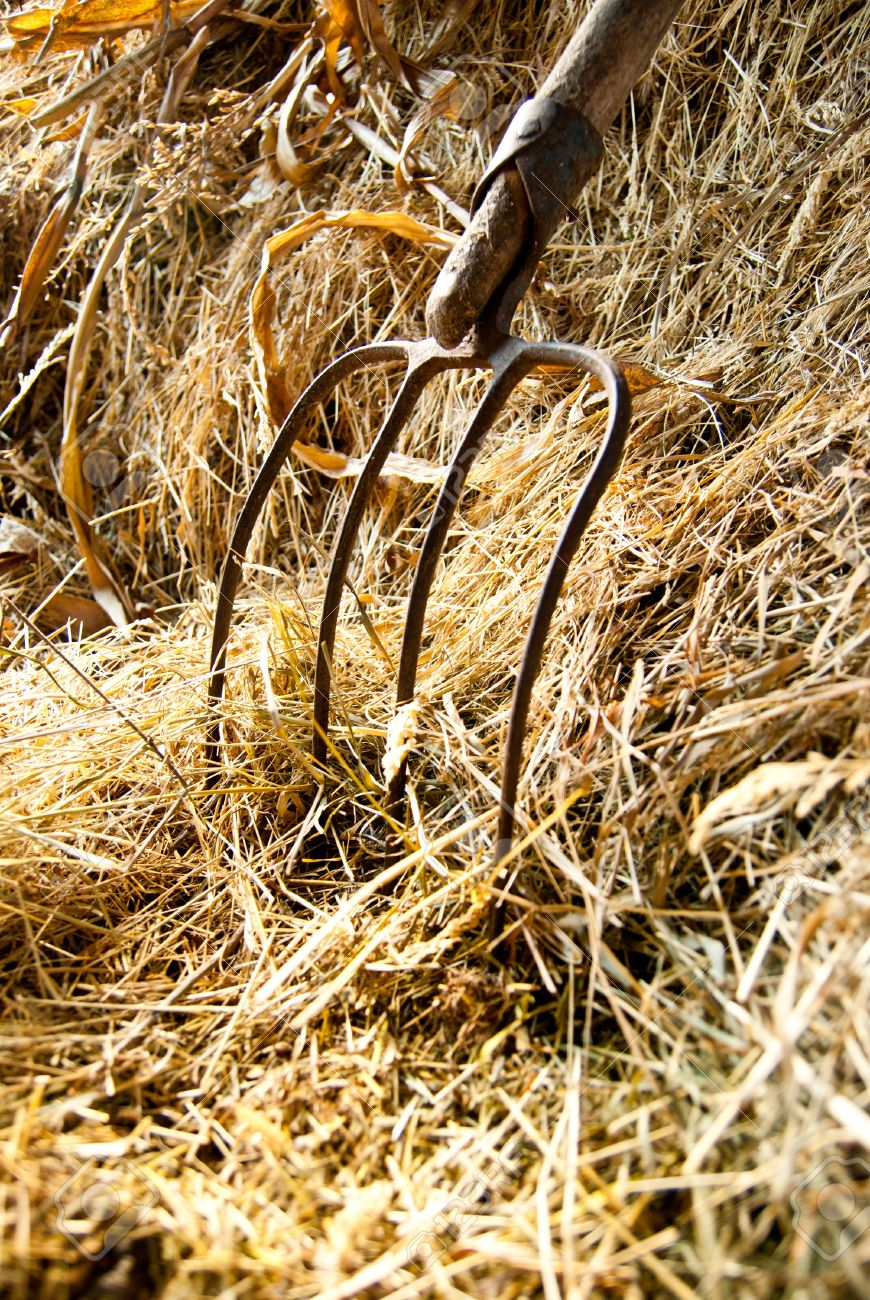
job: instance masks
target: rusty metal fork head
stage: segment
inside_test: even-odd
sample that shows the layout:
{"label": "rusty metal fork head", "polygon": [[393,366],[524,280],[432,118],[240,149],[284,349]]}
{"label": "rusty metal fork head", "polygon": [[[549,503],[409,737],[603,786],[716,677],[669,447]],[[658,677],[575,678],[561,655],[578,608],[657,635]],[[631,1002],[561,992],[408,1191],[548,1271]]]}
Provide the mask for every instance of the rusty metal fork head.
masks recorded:
{"label": "rusty metal fork head", "polygon": [[[580,113],[539,97],[521,108],[475,194],[472,208],[491,233],[493,214],[482,211],[497,182],[516,206],[512,225],[521,232],[520,257],[514,256],[511,270],[479,312],[459,290],[477,287],[469,270],[479,249],[471,230],[449,260],[430,299],[427,316],[435,338],[372,344],[350,351],[323,369],[296,402],[258,474],[236,522],[220,581],[211,657],[210,701],[216,706],[222,697],[234,601],[248,544],[271,489],[309,413],[329,396],[335,386],[357,370],[400,359],[407,363],[404,378],[357,479],[333,548],[318,634],[314,689],[312,752],[321,768],[327,764],[332,662],[341,598],[355,539],[376,482],[426,384],[447,370],[491,370],[491,379],[450,462],[425,535],[412,586],[398,672],[397,707],[413,699],[427,604],[436,570],[468,472],[486,436],[514,388],[537,366],[593,374],[603,385],[609,406],[603,441],[555,546],[536,606],[515,685],[503,764],[494,860],[499,864],[512,847],[523,744],[533,686],[541,664],[546,636],[566,574],[587,523],[619,461],[630,417],[630,398],[620,367],[603,354],[578,344],[527,341],[510,333],[511,318],[564,207],[600,156],[600,138]],[[392,780],[386,804],[396,811],[405,790],[404,764]],[[209,763],[216,773],[219,732],[216,720],[209,734]],[[500,929],[503,910],[499,902],[494,909],[494,929]],[[466,331],[468,310],[475,312],[476,322]]]}
{"label": "rusty metal fork head", "polygon": [[[421,342],[399,341],[362,347],[345,354],[321,372],[295,404],[259,472],[237,520],[220,580],[211,656],[210,702],[217,706],[223,694],[227,648],[236,593],[247,548],[270,491],[310,413],[340,381],[365,366],[405,358],[406,374],[358,477],[334,545],[318,633],[314,689],[312,755],[319,764],[326,765],[333,655],[341,599],[356,537],[377,480],[427,382],[443,371],[491,368],[492,377],[451,460],[436,502],[415,569],[400,657],[396,699],[397,707],[413,700],[427,605],[435,573],[466,478],[482,443],[515,386],[535,368],[544,365],[593,374],[605,388],[609,415],[602,443],[554,549],[534,613],[515,687],[504,754],[494,859],[499,862],[511,848],[524,739],[533,686],[540,667],[546,636],[567,571],[592,512],[619,462],[631,412],[628,392],[620,368],[605,355],[577,344],[526,341],[510,335],[493,335],[485,342],[476,335],[455,349],[445,349],[428,339]],[[387,805],[396,810],[404,793],[405,767],[403,762],[387,794]],[[210,768],[215,772],[218,758],[218,722],[214,722],[209,739]]]}

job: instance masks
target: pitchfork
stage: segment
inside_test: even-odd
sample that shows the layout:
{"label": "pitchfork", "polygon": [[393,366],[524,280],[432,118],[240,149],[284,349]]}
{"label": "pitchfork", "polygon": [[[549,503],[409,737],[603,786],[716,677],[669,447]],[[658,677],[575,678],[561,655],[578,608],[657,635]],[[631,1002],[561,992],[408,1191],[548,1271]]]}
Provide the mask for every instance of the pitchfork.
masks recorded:
{"label": "pitchfork", "polygon": [[[427,339],[388,341],[355,348],[327,366],[296,401],[266,458],[237,519],[220,580],[211,655],[210,702],[215,707],[222,697],[234,602],[248,545],[268,496],[311,409],[325,401],[338,383],[360,368],[404,359],[405,377],[356,482],[333,549],[318,634],[314,689],[312,752],[317,765],[326,769],[333,653],[341,598],[355,539],[376,482],[427,382],[444,371],[490,369],[493,376],[451,461],[421,548],[411,592],[398,674],[397,707],[412,702],[429,593],[462,488],[483,441],[515,386],[537,366],[578,370],[595,375],[605,390],[609,412],[603,441],[554,550],[534,612],[514,690],[503,763],[493,863],[497,879],[492,928],[497,935],[503,927],[507,874],[503,862],[513,845],[516,800],[529,707],[550,623],[568,570],[590,518],[621,457],[630,417],[630,395],[620,367],[605,355],[579,344],[528,341],[510,334],[513,315],[560,220],[575,215],[572,206],[580,189],[597,167],[603,152],[602,134],[647,65],[680,5],[678,0],[597,0],[536,96],[520,106],[472,197],[470,224],[443,267],[427,303]],[[404,761],[389,784],[387,808],[400,808],[406,777]],[[215,774],[219,737],[216,721],[209,732],[208,758]]]}

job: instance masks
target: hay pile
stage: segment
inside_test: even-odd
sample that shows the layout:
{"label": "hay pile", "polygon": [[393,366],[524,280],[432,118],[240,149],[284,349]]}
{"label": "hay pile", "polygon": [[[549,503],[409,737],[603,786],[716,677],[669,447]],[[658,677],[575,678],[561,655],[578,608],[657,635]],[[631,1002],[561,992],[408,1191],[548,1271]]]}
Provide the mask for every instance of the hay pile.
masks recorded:
{"label": "hay pile", "polygon": [[[396,660],[409,581],[439,474],[481,387],[468,378],[428,395],[403,447],[422,474],[384,478],[351,573],[369,625],[349,597],[336,652],[336,779],[317,787],[308,758],[315,626],[331,540],[353,482],[318,469],[364,455],[396,375],[368,373],[339,392],[282,478],[252,552],[230,654],[223,801],[204,791],[205,677],[216,573],[233,519],[287,404],[347,344],[421,331],[424,300],[485,158],[498,112],[538,83],[586,5],[385,4],[384,28],[401,55],[458,78],[435,87],[370,39],[332,40],[329,71],[348,103],[329,121],[319,36],[286,72],[321,11],[307,0],[252,0],[216,17],[166,97],[169,73],[193,39],[183,32],[160,53],[150,5],[127,3],[123,31],[47,24],[2,56],[4,127],[0,181],[5,309],[80,142],[84,189],[3,352],[2,774],[4,1295],[119,1296],[860,1296],[870,1257],[870,1044],[868,952],[867,496],[870,11],[863,3],[691,2],[608,137],[606,164],[581,201],[582,222],[560,231],[522,314],[526,333],[594,342],[634,365],[635,415],[625,460],[591,525],[555,621],[527,740],[509,963],[487,952],[494,800],[513,678],[543,566],[603,425],[600,393],[532,378],[513,397],[464,497],[430,607],[412,754],[408,854],[391,893],[381,888],[381,765],[395,676],[369,629]],[[250,314],[266,239],[318,210],[405,213],[421,226],[319,228],[268,272],[271,336]],[[70,341],[100,258],[139,186],[139,200],[99,289],[89,348],[72,338],[78,409],[63,415]],[[104,565],[124,600],[155,612],[126,631],[107,627],[88,583]],[[74,486],[92,493],[93,528],[69,525]]]}

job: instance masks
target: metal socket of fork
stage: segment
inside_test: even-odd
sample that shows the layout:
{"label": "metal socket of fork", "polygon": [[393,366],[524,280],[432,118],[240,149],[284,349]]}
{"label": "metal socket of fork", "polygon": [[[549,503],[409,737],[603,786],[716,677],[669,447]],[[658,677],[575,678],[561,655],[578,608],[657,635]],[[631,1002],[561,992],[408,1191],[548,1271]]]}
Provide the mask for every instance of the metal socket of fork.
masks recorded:
{"label": "metal socket of fork", "polygon": [[520,105],[472,197],[471,212],[476,214],[495,178],[509,167],[515,167],[522,183],[531,216],[530,236],[517,262],[486,308],[486,314],[506,333],[517,305],[531,282],[538,264],[553,233],[562,220],[578,218],[573,204],[583,185],[598,167],[604,150],[601,134],[583,113],[552,98],[537,96]]}

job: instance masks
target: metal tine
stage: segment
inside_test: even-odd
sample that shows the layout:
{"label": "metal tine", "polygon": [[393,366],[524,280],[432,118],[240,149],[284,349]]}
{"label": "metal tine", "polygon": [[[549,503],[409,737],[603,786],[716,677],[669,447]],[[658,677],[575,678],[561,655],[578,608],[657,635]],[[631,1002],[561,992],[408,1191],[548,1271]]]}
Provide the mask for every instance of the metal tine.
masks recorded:
{"label": "metal tine", "polygon": [[342,594],[354,544],[367,506],[378,477],[403,428],[407,423],[424,387],[436,375],[448,369],[471,369],[483,364],[472,348],[447,351],[426,340],[409,353],[409,367],[398,393],[368,454],[365,465],[356,482],[335,543],[326,585],[319,628],[315,672],[312,750],[313,759],[322,765],[326,762],[333,654]]}
{"label": "metal tine", "polygon": [[[271,490],[290,453],[303,421],[310,409],[328,397],[338,383],[353,372],[371,365],[404,358],[408,360],[420,345],[409,341],[399,340],[365,345],[345,353],[322,370],[299,397],[281,427],[270,450],[257,475],[236,521],[220,578],[210,657],[209,706],[214,711],[222,699],[225,680],[226,651],[232,620],[235,599],[250,539]],[[212,787],[217,779],[220,736],[220,722],[215,711],[206,733],[207,786]]]}
{"label": "metal tine", "polygon": [[[479,450],[512,391],[535,365],[525,341],[509,337],[491,357],[495,375],[475,410],[465,434],[451,461],[437,499],[419,556],[408,604],[397,683],[396,708],[413,700],[427,606],[436,571],[467,475]],[[404,797],[407,765],[403,760],[388,789],[386,805],[395,814]]]}
{"label": "metal tine", "polygon": [[[516,816],[516,799],[531,695],[541,664],[546,639],[567,572],[592,514],[620,461],[631,416],[631,397],[623,372],[611,358],[581,346],[548,343],[533,345],[538,363],[569,363],[591,372],[603,383],[608,401],[608,422],[603,442],[565,524],[550,561],[534,612],[514,690],[503,762],[498,821],[493,858],[494,868],[511,852]],[[498,938],[504,926],[504,899],[496,896],[490,920],[491,937]],[[505,891],[509,874],[504,868],[497,879],[496,890]]]}

